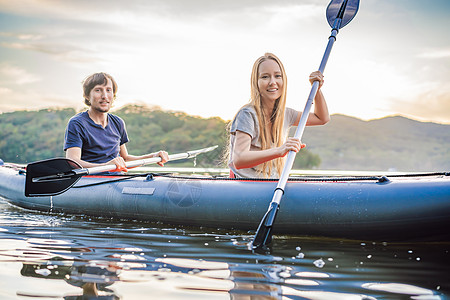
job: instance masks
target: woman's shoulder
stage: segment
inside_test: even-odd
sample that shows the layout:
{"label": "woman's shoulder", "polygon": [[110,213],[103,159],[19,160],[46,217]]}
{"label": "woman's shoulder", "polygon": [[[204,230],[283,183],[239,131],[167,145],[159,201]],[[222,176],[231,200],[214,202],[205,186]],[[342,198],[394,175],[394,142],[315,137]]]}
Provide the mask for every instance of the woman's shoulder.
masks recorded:
{"label": "woman's shoulder", "polygon": [[240,109],[236,115],[236,116],[243,115],[249,115],[256,116],[256,112],[254,106],[250,104],[247,104],[240,108]]}
{"label": "woman's shoulder", "polygon": [[292,108],[288,107],[285,108],[285,113],[288,114],[297,114],[298,112],[298,111]]}
{"label": "woman's shoulder", "polygon": [[241,131],[248,133],[253,132],[257,126],[257,118],[255,110],[252,105],[246,105],[242,107],[241,108],[236,115],[231,123],[230,130],[231,134],[232,133],[238,130]]}
{"label": "woman's shoulder", "polygon": [[257,116],[256,112],[253,106],[249,104],[240,108],[240,109],[235,116],[233,120],[233,123],[239,122],[237,123],[244,122],[254,122],[258,119]]}
{"label": "woman's shoulder", "polygon": [[285,120],[289,120],[289,123],[293,124],[292,123],[296,120],[298,115],[300,112],[292,108],[288,107],[286,107],[285,110]]}

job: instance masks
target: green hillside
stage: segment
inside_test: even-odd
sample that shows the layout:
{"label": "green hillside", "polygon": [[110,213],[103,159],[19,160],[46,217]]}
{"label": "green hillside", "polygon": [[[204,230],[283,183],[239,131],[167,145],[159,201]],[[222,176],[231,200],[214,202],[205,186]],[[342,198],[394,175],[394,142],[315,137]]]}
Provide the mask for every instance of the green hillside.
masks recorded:
{"label": "green hillside", "polygon": [[[205,167],[224,167],[224,153],[226,149],[227,139],[226,130],[227,122],[219,118],[210,118],[206,119],[185,114],[181,112],[163,111],[156,107],[151,108],[142,106],[130,105],[112,112],[125,120],[130,141],[127,146],[130,153],[137,155],[153,152],[160,150],[165,150],[172,154],[207,147],[218,144],[218,150],[198,156],[195,165]],[[0,114],[0,158],[7,162],[24,163],[55,157],[61,157],[65,155],[62,148],[63,144],[65,128],[69,119],[76,113],[74,109],[46,109],[38,111],[18,111],[10,113]],[[320,158],[306,150],[303,157],[296,162],[295,168],[307,168],[318,167],[320,163]],[[193,166],[193,160],[169,162],[172,166]]]}
{"label": "green hillside", "polygon": [[364,121],[343,115],[333,115],[331,120],[326,126],[308,127],[305,131],[303,139],[309,150],[320,155],[322,162],[320,169],[353,170],[386,170],[409,171],[441,171],[450,170],[450,125],[445,125],[427,122],[420,122],[397,116],[368,121]]}
{"label": "green hillside", "polygon": [[[401,117],[390,117],[368,122],[342,115],[333,115],[329,125],[306,128],[303,139],[307,146],[297,157],[294,167],[299,169],[372,170],[425,171],[450,171],[450,125],[420,122]],[[130,141],[127,145],[130,153],[138,155],[163,149],[172,154],[219,144],[219,150],[199,156],[196,165],[207,167],[224,167],[222,159],[227,141],[226,128],[227,122],[219,118],[202,118],[188,115],[182,112],[162,111],[161,109],[130,105],[113,112],[125,120]],[[65,156],[62,149],[65,129],[68,119],[76,113],[74,109],[48,109],[37,111],[20,111],[0,114],[0,158],[7,162],[24,163],[55,157]],[[193,166],[192,161],[183,161],[182,165]],[[172,165],[180,165],[172,161]]]}

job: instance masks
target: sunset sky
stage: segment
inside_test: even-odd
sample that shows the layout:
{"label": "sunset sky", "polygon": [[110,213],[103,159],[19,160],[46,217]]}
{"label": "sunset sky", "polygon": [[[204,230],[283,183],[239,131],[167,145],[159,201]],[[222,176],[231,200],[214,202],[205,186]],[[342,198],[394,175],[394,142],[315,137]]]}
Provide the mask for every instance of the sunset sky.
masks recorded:
{"label": "sunset sky", "polygon": [[[256,58],[267,52],[275,53],[284,63],[288,78],[288,106],[302,111],[310,88],[308,74],[317,69],[324,52],[330,32],[325,16],[328,0],[130,0],[124,1],[76,0],[0,0],[0,112],[53,107],[73,107],[79,110],[83,109],[81,82],[89,74],[102,71],[112,74],[119,86],[116,108],[131,103],[157,105],[164,109],[180,111],[204,117],[218,116],[228,121],[249,100],[251,67]],[[399,114],[418,120],[450,124],[450,0],[361,0],[359,11],[354,20],[339,33],[325,71],[325,84],[323,88],[331,114],[339,113],[366,120]]]}

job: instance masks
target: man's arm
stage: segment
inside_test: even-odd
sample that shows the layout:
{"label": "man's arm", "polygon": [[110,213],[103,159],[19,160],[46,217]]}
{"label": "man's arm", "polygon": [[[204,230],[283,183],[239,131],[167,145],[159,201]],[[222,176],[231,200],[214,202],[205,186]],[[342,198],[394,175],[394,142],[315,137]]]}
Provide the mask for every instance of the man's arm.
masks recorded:
{"label": "man's arm", "polygon": [[90,168],[105,165],[110,165],[114,164],[116,165],[118,169],[124,169],[126,168],[124,159],[121,157],[117,157],[105,163],[100,164],[96,163],[92,163],[85,161],[81,159],[81,148],[77,147],[71,147],[66,150],[66,158],[71,159],[75,161],[81,165],[81,167],[86,168]]}
{"label": "man's arm", "polygon": [[128,152],[125,144],[122,144],[120,147],[119,153],[122,158],[126,161],[131,161],[156,157],[161,157],[161,162],[156,163],[159,165],[162,166],[169,160],[168,153],[165,151],[160,151],[152,153],[139,156],[131,155]]}

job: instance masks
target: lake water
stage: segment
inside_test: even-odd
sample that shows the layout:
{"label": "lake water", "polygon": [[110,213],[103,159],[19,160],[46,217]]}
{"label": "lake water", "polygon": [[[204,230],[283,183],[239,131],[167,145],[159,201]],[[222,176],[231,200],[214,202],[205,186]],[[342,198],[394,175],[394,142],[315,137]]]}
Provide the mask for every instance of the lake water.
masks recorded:
{"label": "lake water", "polygon": [[421,299],[448,299],[450,292],[450,243],[373,243],[369,241],[356,241],[308,237],[274,236],[270,253],[260,254],[249,251],[246,246],[253,233],[218,230],[213,228],[199,228],[177,227],[165,224],[39,213],[14,207],[0,198],[0,299]]}

